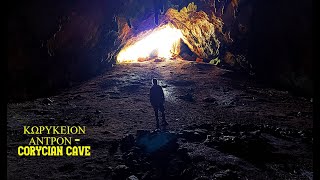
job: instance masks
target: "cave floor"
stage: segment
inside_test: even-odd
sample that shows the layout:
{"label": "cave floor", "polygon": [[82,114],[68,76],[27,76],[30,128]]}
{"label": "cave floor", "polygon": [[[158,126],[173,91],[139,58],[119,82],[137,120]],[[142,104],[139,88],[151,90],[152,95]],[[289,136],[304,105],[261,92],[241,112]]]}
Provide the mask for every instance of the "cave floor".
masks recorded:
{"label": "cave floor", "polygon": [[[312,139],[310,135],[312,126],[312,102],[308,99],[291,95],[289,92],[270,88],[258,83],[252,78],[248,78],[238,73],[207,64],[202,64],[183,61],[171,61],[167,62],[150,62],[116,65],[112,70],[72,88],[64,90],[54,96],[21,103],[11,103],[7,105],[7,125],[8,179],[120,179],[133,175],[141,179],[193,179],[199,177],[210,179],[312,179]],[[141,157],[134,156],[139,165],[133,165],[128,162],[126,152],[120,150],[110,151],[117,144],[121,144],[124,136],[130,134],[135,136],[138,130],[151,131],[155,129],[155,122],[154,113],[149,101],[148,96],[152,78],[157,78],[164,90],[166,99],[165,107],[167,120],[169,124],[163,131],[176,135],[179,151],[169,152],[165,173],[158,171],[158,166],[141,161]],[[17,152],[17,147],[27,145],[32,135],[23,135],[23,125],[50,125],[87,126],[87,134],[73,136],[81,139],[80,144],[91,145],[92,153],[91,157],[18,157]],[[239,137],[246,133],[248,138],[235,145],[228,137]],[[186,161],[177,157],[183,148],[189,156]],[[265,144],[248,145],[251,139],[258,139]],[[210,139],[211,135],[217,139]],[[251,154],[245,153],[247,149]]]}

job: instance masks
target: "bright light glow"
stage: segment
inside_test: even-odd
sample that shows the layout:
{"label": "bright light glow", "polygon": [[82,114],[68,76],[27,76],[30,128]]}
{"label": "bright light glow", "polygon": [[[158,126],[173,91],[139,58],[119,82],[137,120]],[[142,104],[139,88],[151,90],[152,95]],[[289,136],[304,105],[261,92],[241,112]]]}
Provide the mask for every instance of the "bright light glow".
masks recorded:
{"label": "bright light glow", "polygon": [[137,62],[139,58],[148,58],[152,54],[157,51],[157,57],[161,58],[165,58],[167,59],[171,57],[172,57],[174,50],[175,46],[176,48],[180,42],[180,38],[182,38],[182,34],[181,31],[168,25],[165,26],[160,28],[156,30],[147,36],[130,46],[126,47],[120,51],[120,52],[117,57],[117,61],[121,63],[122,62]]}

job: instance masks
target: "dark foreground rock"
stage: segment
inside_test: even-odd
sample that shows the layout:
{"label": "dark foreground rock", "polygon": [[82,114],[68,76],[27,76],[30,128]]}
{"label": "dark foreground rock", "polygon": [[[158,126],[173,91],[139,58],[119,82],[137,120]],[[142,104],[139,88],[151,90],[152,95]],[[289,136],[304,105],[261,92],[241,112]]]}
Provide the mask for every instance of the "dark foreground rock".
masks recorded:
{"label": "dark foreground rock", "polygon": [[[311,169],[299,163],[304,159],[299,157],[301,153],[307,156],[306,150],[312,146],[312,139],[306,140],[302,137],[298,135],[302,133],[294,129],[285,129],[279,130],[280,128],[267,125],[263,126],[250,124],[246,125],[223,123],[216,125],[209,124],[197,126],[192,126],[180,132],[138,130],[136,136],[131,135],[127,135],[121,139],[121,146],[132,148],[120,150],[124,164],[119,165],[114,168],[114,174],[113,179],[119,179],[127,177],[129,173],[136,175],[130,177],[134,179],[216,179],[252,179],[268,177],[288,177],[302,179],[307,179],[312,177]],[[299,146],[306,149],[295,149]]]}

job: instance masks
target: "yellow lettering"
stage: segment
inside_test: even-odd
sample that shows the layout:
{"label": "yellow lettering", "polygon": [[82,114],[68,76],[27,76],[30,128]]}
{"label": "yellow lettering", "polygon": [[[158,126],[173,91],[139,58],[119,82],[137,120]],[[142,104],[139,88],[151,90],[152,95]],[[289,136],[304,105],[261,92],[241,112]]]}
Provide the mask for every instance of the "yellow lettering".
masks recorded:
{"label": "yellow lettering", "polygon": [[44,126],[40,126],[40,133],[41,135],[43,130],[44,132],[45,128]]}
{"label": "yellow lettering", "polygon": [[37,145],[35,142],[34,138],[32,137],[29,142],[29,145]]}
{"label": "yellow lettering", "polygon": [[34,146],[30,146],[29,149],[30,150],[29,155],[31,156],[35,156],[35,147]]}
{"label": "yellow lettering", "polygon": [[30,127],[31,126],[24,126],[24,133],[22,134],[31,134],[28,130]]}
{"label": "yellow lettering", "polygon": [[[42,149],[42,154],[43,156],[47,156],[48,152],[47,153],[48,149],[46,146],[43,146]],[[39,151],[40,153],[40,150]]]}
{"label": "yellow lettering", "polygon": [[[72,147],[71,146],[67,146],[66,149],[66,153],[68,156],[72,156]],[[71,151],[71,152],[70,153],[70,151]]]}
{"label": "yellow lettering", "polygon": [[45,126],[46,130],[47,130],[47,134],[50,134],[50,132],[52,128],[52,126]]}
{"label": "yellow lettering", "polygon": [[[33,126],[31,129],[32,133],[35,134],[40,134],[39,129],[37,126]],[[36,130],[36,131],[35,132],[35,130]]]}
{"label": "yellow lettering", "polygon": [[23,156],[25,154],[21,152],[23,150],[23,146],[19,146],[18,149],[18,154],[19,156]]}
{"label": "yellow lettering", "polygon": [[91,147],[89,146],[85,146],[85,156],[90,156],[91,154],[90,149],[91,151]]}
{"label": "yellow lettering", "polygon": [[59,133],[63,134],[66,134],[66,126],[61,126],[61,132]]}
{"label": "yellow lettering", "polygon": [[78,129],[79,127],[79,134],[85,134],[86,128],[85,126],[81,127],[79,125]]}
{"label": "yellow lettering", "polygon": [[43,139],[38,137],[36,137],[37,141],[36,145],[40,145],[38,144],[43,145]]}

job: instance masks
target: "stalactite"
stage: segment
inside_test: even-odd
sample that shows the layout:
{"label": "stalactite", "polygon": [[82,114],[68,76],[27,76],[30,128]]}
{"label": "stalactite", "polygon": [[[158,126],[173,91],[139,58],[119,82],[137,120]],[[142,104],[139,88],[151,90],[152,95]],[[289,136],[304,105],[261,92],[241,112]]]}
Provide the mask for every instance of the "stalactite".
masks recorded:
{"label": "stalactite", "polygon": [[239,0],[231,0],[231,4],[233,8],[233,17],[236,18],[236,14],[238,10],[239,2]]}
{"label": "stalactite", "polygon": [[164,14],[165,10],[164,11],[165,0],[155,0],[153,1],[154,5],[155,20],[155,24],[158,25],[159,25],[159,14]]}
{"label": "stalactite", "polygon": [[160,13],[163,14],[164,14],[164,0],[160,0],[159,9],[160,7]]}
{"label": "stalactite", "polygon": [[132,28],[132,27],[131,23],[130,18],[127,17],[126,20],[129,27]]}

